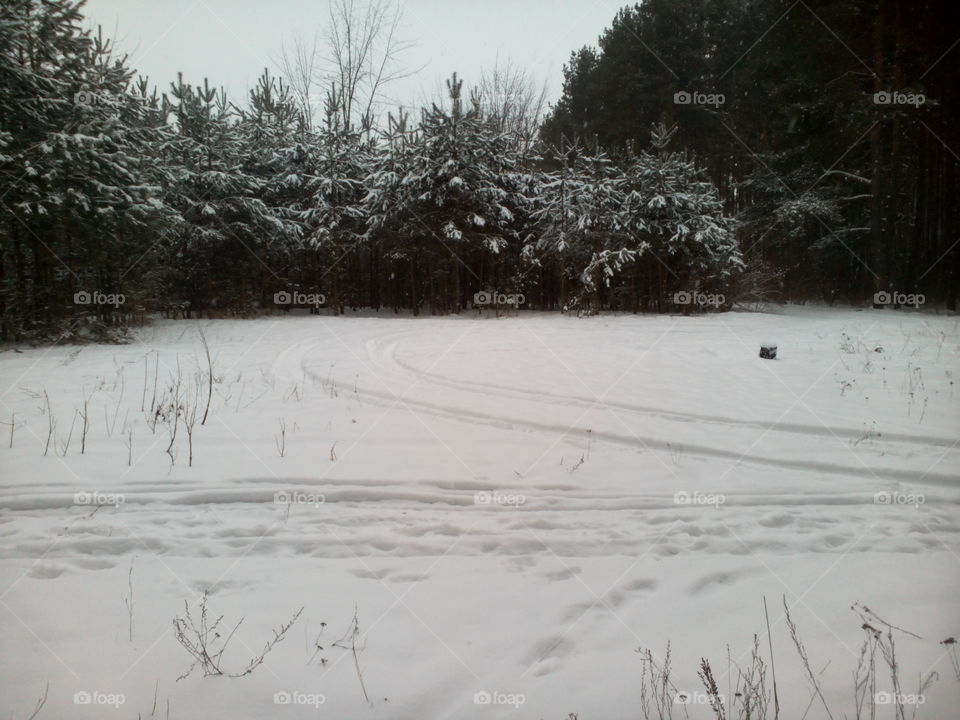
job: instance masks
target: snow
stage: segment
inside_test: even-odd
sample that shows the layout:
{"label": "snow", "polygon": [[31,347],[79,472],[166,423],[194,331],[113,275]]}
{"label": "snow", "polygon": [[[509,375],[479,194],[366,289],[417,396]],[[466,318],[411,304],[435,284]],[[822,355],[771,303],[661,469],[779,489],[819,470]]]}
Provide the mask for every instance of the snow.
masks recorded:
{"label": "snow", "polygon": [[[0,620],[6,651],[0,660],[0,706],[17,718],[28,717],[49,681],[42,718],[152,717],[186,718],[542,718],[594,720],[640,717],[640,646],[661,657],[669,641],[677,687],[703,692],[696,673],[701,656],[710,659],[723,692],[729,691],[728,655],[743,665],[756,633],[767,649],[762,598],[767,597],[783,717],[800,717],[812,697],[783,619],[784,595],[835,716],[851,715],[852,679],[863,634],[851,604],[862,601],[885,619],[920,636],[896,637],[905,693],[914,692],[918,674],[940,671],[917,717],[946,718],[960,701],[960,688],[940,641],[957,633],[956,598],[960,591],[957,379],[960,329],[955,318],[908,312],[790,307],[767,313],[576,318],[523,312],[513,317],[300,316],[240,321],[157,321],[126,346],[21,348],[0,353],[5,421],[15,416],[14,446],[3,436],[0,507]],[[172,621],[205,592],[228,628],[245,618],[223,658],[224,670],[240,670],[301,606],[304,613],[262,666],[244,678],[181,676],[192,661],[174,637]],[[188,390],[207,371],[198,327],[210,342],[216,380],[208,423],[195,429],[193,467],[187,467],[186,433],[181,425],[172,467],[162,423],[152,435],[140,406],[151,401],[155,356],[161,391],[178,369]],[[62,446],[77,408],[89,397],[90,427],[82,456],[78,417],[67,454],[43,453],[49,419],[41,411],[48,393]],[[356,613],[364,644],[358,662],[371,703],[365,703],[351,650],[335,646]],[[709,707],[677,706],[674,717],[711,718]],[[123,705],[75,705],[77,692],[102,693],[93,699]],[[756,357],[762,340],[779,345],[774,362]],[[128,575],[132,566],[133,641],[128,641]],[[132,466],[127,466],[124,421],[132,425]],[[111,505],[74,504],[81,491]],[[806,717],[827,717],[816,703]]]}

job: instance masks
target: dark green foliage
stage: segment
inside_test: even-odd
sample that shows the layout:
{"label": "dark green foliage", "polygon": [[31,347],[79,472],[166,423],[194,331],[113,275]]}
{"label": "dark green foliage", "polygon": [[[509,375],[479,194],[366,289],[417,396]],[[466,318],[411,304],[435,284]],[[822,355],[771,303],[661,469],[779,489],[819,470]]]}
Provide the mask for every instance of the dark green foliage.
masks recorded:
{"label": "dark green foliage", "polygon": [[[478,291],[523,294],[530,309],[673,311],[676,292],[708,293],[752,301],[773,296],[861,301],[879,290],[922,293],[931,301],[956,299],[958,207],[949,197],[958,180],[957,73],[960,51],[950,49],[949,10],[933,2],[845,0],[652,0],[620,10],[596,48],[581,48],[566,67],[563,94],[542,126],[539,144],[513,133],[453,74],[446,98],[413,118],[402,110],[378,128],[368,114],[356,128],[336,86],[329,89],[321,123],[309,128],[289,87],[265,71],[241,108],[213,84],[176,81],[161,95],[135,73],[100,34],[82,29],[81,3],[58,0],[7,0],[0,13],[0,338],[17,340],[75,336],[91,329],[106,336],[151,312],[185,317],[239,315],[284,309],[286,292],[324,299],[327,313],[362,307],[447,313],[468,309]],[[925,100],[883,102],[886,92]]]}
{"label": "dark green foliage", "polygon": [[[549,141],[596,138],[609,152],[617,153],[630,143],[643,140],[646,127],[655,122],[678,125],[677,142],[701,157],[726,209],[740,219],[739,240],[754,267],[771,264],[782,271],[787,297],[861,301],[879,290],[895,289],[955,303],[958,289],[960,215],[948,196],[960,177],[957,82],[960,60],[956,47],[957,5],[939,0],[808,0],[649,0],[620,11],[595,48],[575,52],[565,70],[564,92],[542,130]],[[724,95],[724,103],[675,103],[673,94],[681,91]],[[874,102],[876,92],[924,95],[924,104]]]}

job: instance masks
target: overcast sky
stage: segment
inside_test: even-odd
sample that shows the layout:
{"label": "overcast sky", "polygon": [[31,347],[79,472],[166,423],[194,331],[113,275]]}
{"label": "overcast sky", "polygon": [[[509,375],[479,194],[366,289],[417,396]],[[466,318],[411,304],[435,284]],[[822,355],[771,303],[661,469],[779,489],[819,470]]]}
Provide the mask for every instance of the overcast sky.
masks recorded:
{"label": "overcast sky", "polygon": [[[309,37],[326,26],[329,0],[89,0],[84,11],[89,25],[102,25],[106,35],[117,38],[118,48],[130,54],[130,64],[165,91],[180,70],[188,82],[202,83],[204,76],[227,89],[233,101],[243,101],[266,65],[276,71],[281,45],[298,34]],[[469,86],[478,76],[481,68],[491,67],[498,58],[509,58],[548,84],[550,102],[559,96],[562,84],[562,67],[572,51],[586,45],[595,45],[601,32],[612,20],[621,0],[397,0],[405,15],[400,36],[414,45],[404,56],[404,64],[412,69],[421,68],[415,76],[398,81],[389,91],[392,97],[406,105],[419,105],[425,97],[435,98],[447,76],[456,70]]]}

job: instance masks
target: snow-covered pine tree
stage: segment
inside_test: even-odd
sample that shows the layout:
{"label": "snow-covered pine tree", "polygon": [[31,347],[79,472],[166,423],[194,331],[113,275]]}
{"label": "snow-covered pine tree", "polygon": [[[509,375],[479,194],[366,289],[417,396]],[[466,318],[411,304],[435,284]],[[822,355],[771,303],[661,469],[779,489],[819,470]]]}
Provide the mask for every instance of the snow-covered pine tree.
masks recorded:
{"label": "snow-covered pine tree", "polygon": [[[852,258],[866,258],[870,231],[871,179],[853,172],[830,168],[825,171],[821,157],[813,150],[818,138],[808,137],[798,145],[762,153],[758,164],[741,184],[741,191],[750,195],[752,203],[741,212],[740,220],[746,233],[759,239],[750,246],[754,251],[749,259],[747,275],[737,289],[747,297],[751,295],[765,266],[771,267],[763,258],[774,258],[789,285],[819,291],[828,303],[844,295],[854,299],[865,281],[857,275],[866,274],[868,284],[873,281],[867,267],[859,264],[843,286],[838,286],[836,277],[843,275]],[[791,188],[801,188],[799,195]]]}
{"label": "snow-covered pine tree", "polygon": [[301,265],[312,212],[311,194],[308,185],[313,174],[310,149],[313,139],[307,131],[301,109],[288,86],[265,69],[256,86],[250,91],[247,106],[241,111],[237,129],[240,139],[241,172],[247,177],[248,193],[244,200],[253,233],[258,234],[256,254],[268,270],[262,277],[265,282],[257,288],[260,302],[269,304],[275,292],[294,289],[313,290],[299,287],[299,278],[290,276],[290,269]]}
{"label": "snow-covered pine tree", "polygon": [[115,304],[74,303],[73,293],[84,291],[120,296],[125,293],[134,261],[148,248],[146,226],[162,208],[149,160],[161,131],[155,106],[131,82],[133,73],[100,32],[84,31],[77,3],[18,0],[0,8],[0,97],[4,132],[0,133],[4,195],[0,210],[0,232],[3,236],[3,337],[19,337],[75,331],[81,318],[96,317],[102,327],[120,319],[121,311]]}
{"label": "snow-covered pine tree", "polygon": [[367,201],[372,231],[389,229],[412,244],[398,253],[410,260],[410,282],[416,310],[425,291],[433,313],[459,311],[472,293],[500,279],[493,273],[497,258],[511,243],[519,250],[515,219],[516,204],[522,196],[512,175],[517,165],[514,144],[485,120],[474,98],[465,110],[461,80],[454,74],[447,83],[450,107],[434,105],[422,113],[416,133],[401,140],[397,148],[402,154],[402,175],[392,159],[370,177]]}
{"label": "snow-covered pine tree", "polygon": [[261,300],[264,287],[283,284],[283,277],[267,262],[278,243],[282,248],[296,233],[296,228],[283,220],[262,197],[269,179],[257,173],[256,158],[251,158],[250,135],[243,132],[242,115],[228,100],[224,91],[213,88],[205,78],[203,86],[191,86],[179,76],[165,100],[167,109],[174,120],[178,132],[165,146],[166,160],[173,165],[176,180],[169,190],[169,202],[179,210],[185,222],[164,237],[165,304],[178,308],[188,315],[215,308],[219,312],[247,312]]}
{"label": "snow-covered pine tree", "polygon": [[[562,280],[560,292],[564,309],[577,309],[579,313],[599,311],[601,287],[612,273],[614,237],[623,232],[623,179],[617,167],[599,147],[591,152],[580,144],[553,148],[550,155],[557,166],[542,177],[542,191],[535,216],[542,228],[535,250],[543,262],[554,255],[559,266]],[[579,277],[583,292],[571,293],[571,282]]]}
{"label": "snow-covered pine tree", "polygon": [[[402,200],[402,182],[412,164],[416,130],[411,128],[409,114],[400,108],[397,115],[388,112],[386,129],[381,131],[379,141],[371,144],[370,165],[363,184],[365,192],[361,207],[366,226],[365,235],[372,257],[382,259],[383,265],[370,279],[377,300],[372,304],[378,307],[381,299],[394,307],[395,313],[416,295],[415,268],[413,264],[415,246],[400,235],[404,219],[397,209]],[[380,286],[378,275],[384,276],[386,296],[381,298],[379,290]],[[410,283],[403,281],[409,276]]]}
{"label": "snow-covered pine tree", "polygon": [[676,130],[657,123],[651,130],[651,148],[632,158],[625,171],[625,191],[621,226],[625,233],[618,235],[620,246],[607,249],[609,261],[605,266],[608,277],[620,271],[626,262],[635,262],[647,254],[647,267],[655,269],[655,286],[647,285],[647,297],[660,305],[667,295],[679,290],[709,292],[718,289],[744,267],[733,230],[733,221],[725,215],[716,188],[689,154],[671,151],[667,148]]}
{"label": "snow-covered pine tree", "polygon": [[357,307],[365,303],[355,282],[351,282],[350,277],[359,274],[366,230],[362,206],[364,180],[371,171],[371,144],[365,139],[369,134],[369,116],[357,130],[348,122],[346,109],[342,106],[343,94],[332,85],[325,98],[323,123],[314,136],[311,151],[311,172],[306,187],[309,199],[309,219],[308,246],[313,255],[307,262],[313,269],[307,278],[316,285],[316,291],[325,293],[328,306],[336,313],[343,313],[347,305]]}

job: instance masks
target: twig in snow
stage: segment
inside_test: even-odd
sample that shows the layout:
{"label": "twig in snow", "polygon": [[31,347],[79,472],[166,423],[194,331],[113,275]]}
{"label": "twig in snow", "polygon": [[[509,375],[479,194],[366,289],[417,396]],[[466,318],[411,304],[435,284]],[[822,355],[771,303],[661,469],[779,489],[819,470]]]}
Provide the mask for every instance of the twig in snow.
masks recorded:
{"label": "twig in snow", "polygon": [[791,637],[802,661],[802,664],[811,683],[825,710],[830,720],[835,720],[824,697],[818,681],[810,666],[808,657],[805,648],[800,640],[797,628],[792,620],[784,594],[783,600],[786,622],[790,632]]}
{"label": "twig in snow", "polygon": [[52,409],[47,391],[44,388],[43,395],[45,403],[45,412],[48,418],[48,431],[43,455],[47,456],[52,441],[56,453],[55,433],[56,423],[56,419],[53,414]]}
{"label": "twig in snow", "polygon": [[776,676],[773,650],[772,648],[772,639],[766,599],[764,595],[763,599],[768,643],[770,655],[770,660],[774,701],[774,719],[778,720],[779,716],[779,703]]}
{"label": "twig in snow", "polygon": [[128,467],[132,466],[132,434],[133,430],[132,425],[125,424],[124,430],[126,431],[126,437],[124,443],[128,450]]}
{"label": "twig in snow", "polygon": [[280,432],[279,436],[275,435],[275,445],[281,458],[285,456],[286,449],[285,446],[286,424],[284,418],[278,418]]}
{"label": "twig in snow", "polygon": [[83,411],[81,415],[83,422],[81,432],[81,454],[85,454],[86,438],[89,426],[89,419],[88,415],[89,411],[89,398],[84,396],[83,407]]}
{"label": "twig in snow", "polygon": [[283,638],[302,613],[303,608],[297,611],[289,621],[273,631],[274,637],[265,644],[263,650],[249,662],[243,670],[237,673],[225,673],[221,668],[221,659],[232,638],[243,621],[243,616],[224,638],[218,630],[223,619],[222,615],[212,620],[207,608],[208,592],[204,592],[199,603],[200,615],[196,621],[190,610],[189,604],[185,601],[185,617],[176,617],[173,622],[176,638],[194,659],[187,671],[179,677],[178,681],[189,676],[195,667],[200,666],[206,676],[226,674],[230,677],[241,677],[251,673],[264,662],[266,656]]}
{"label": "twig in snow", "polygon": [[76,409],[72,420],[70,430],[65,443],[61,448],[61,456],[65,457],[69,448],[72,437],[73,430],[75,425],[76,418],[79,413]]}
{"label": "twig in snow", "polygon": [[359,655],[363,652],[364,644],[358,645],[358,641],[362,636],[359,626],[357,608],[355,608],[355,613],[349,627],[343,636],[337,641],[332,644],[334,646],[349,650],[351,651],[353,657],[355,668],[365,702],[370,703],[359,662]]}
{"label": "twig in snow", "polygon": [[34,720],[38,715],[40,711],[44,706],[47,700],[49,687],[49,681],[47,681],[45,688],[42,695],[38,700],[37,704],[33,712],[26,720]]}
{"label": "twig in snow", "polygon": [[133,617],[134,611],[134,595],[132,583],[133,561],[132,559],[131,562],[128,573],[128,594],[122,598],[128,612],[128,641],[132,642]]}
{"label": "twig in snow", "polygon": [[11,411],[10,430],[9,449],[12,449],[14,444],[14,432],[16,423],[15,418],[15,413]]}
{"label": "twig in snow", "polygon": [[207,340],[204,332],[201,326],[199,330],[205,353],[208,367],[208,379],[206,407],[201,421],[201,425],[205,425],[208,415],[212,398],[213,378],[213,365]]}

